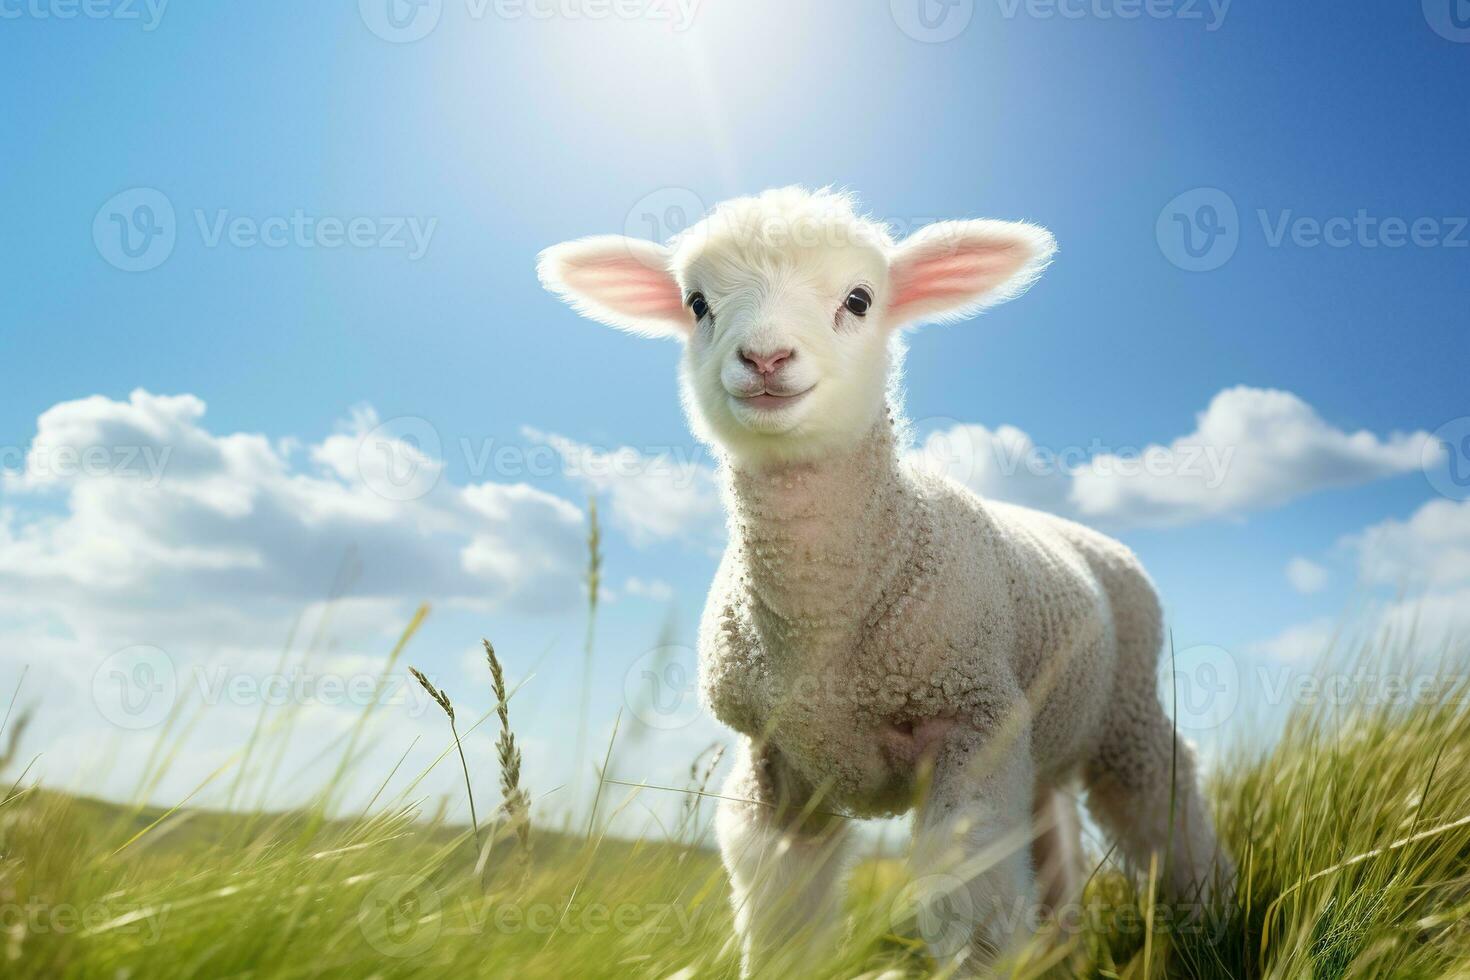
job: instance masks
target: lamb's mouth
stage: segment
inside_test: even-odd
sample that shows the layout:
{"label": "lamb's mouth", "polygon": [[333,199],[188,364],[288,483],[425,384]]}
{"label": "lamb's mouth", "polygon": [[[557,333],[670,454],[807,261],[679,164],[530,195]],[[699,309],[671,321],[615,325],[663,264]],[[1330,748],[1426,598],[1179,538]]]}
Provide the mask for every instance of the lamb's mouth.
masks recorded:
{"label": "lamb's mouth", "polygon": [[784,394],[767,391],[747,396],[731,395],[738,404],[762,411],[777,410],[791,406],[806,396],[816,385],[811,386],[799,392]]}

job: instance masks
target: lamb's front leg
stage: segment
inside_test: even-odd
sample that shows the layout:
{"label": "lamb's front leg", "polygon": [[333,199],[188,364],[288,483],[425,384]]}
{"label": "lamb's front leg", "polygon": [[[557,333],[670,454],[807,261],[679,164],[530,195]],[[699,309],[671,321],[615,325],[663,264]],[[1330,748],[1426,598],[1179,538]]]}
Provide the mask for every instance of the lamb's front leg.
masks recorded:
{"label": "lamb's front leg", "polygon": [[970,729],[955,729],[945,738],[936,755],[932,783],[915,819],[912,888],[920,931],[938,960],[951,963],[965,953],[961,976],[984,970],[1027,938],[1037,907],[1030,853],[1034,783],[1027,731],[1012,727],[985,737]]}
{"label": "lamb's front leg", "polygon": [[747,737],[740,745],[734,769],[725,784],[716,817],[716,832],[724,864],[730,876],[736,929],[741,944],[743,976],[769,967],[786,976],[802,975],[827,962],[843,934],[841,881],[845,868],[845,826],[842,819],[826,816],[821,799],[791,771],[774,748],[754,745]]}

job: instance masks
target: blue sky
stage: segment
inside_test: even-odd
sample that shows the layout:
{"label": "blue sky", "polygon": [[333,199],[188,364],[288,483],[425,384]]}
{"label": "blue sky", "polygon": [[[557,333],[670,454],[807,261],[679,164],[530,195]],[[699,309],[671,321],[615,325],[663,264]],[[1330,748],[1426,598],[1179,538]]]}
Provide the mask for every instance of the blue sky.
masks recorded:
{"label": "blue sky", "polygon": [[[1030,294],[975,321],[917,332],[907,362],[908,408],[922,436],[958,425],[1017,428],[1039,446],[1134,448],[1186,438],[1219,393],[1233,389],[1291,392],[1291,407],[1227,398],[1245,459],[1304,417],[1322,426],[1266,455],[1234,505],[1196,494],[1186,515],[1154,527],[1148,503],[1097,520],[1139,551],[1162,589],[1179,648],[1219,646],[1242,664],[1271,663],[1270,642],[1414,587],[1454,610],[1470,580],[1470,519],[1440,467],[1417,465],[1418,447],[1470,412],[1470,238],[1463,178],[1470,164],[1470,37],[1444,4],[1209,3],[1130,0],[925,2],[941,41],[916,25],[917,1],[631,3],[635,17],[588,17],[580,4],[432,2],[406,23],[426,36],[404,43],[382,17],[388,3],[103,4],[72,18],[65,0],[3,0],[0,57],[9,97],[0,104],[4,362],[0,560],[6,674],[42,671],[34,749],[73,761],[89,757],[44,720],[48,702],[85,704],[98,662],[133,644],[158,646],[178,665],[226,662],[245,673],[283,640],[291,615],[325,597],[346,550],[363,566],[327,641],[342,656],[380,657],[418,599],[437,606],[409,656],[475,707],[489,702],[472,650],[480,634],[494,636],[518,678],[540,666],[520,697],[530,754],[567,779],[584,627],[574,566],[588,491],[598,492],[609,524],[592,723],[601,738],[624,703],[623,679],[672,614],[675,640],[688,644],[720,538],[709,486],[693,475],[664,497],[653,484],[475,464],[500,447],[541,454],[551,432],[578,446],[697,453],[677,407],[676,345],[636,340],[578,318],[538,288],[533,257],[543,246],[593,232],[672,232],[691,208],[780,184],[841,185],[902,230],[942,217],[1031,219],[1054,230],[1062,252]],[[147,416],[176,452],[160,487],[219,466],[202,513],[133,486],[110,498],[112,478],[37,477],[35,446],[91,438],[120,455]],[[349,519],[363,475],[324,447],[404,416],[387,433],[432,433],[444,471],[410,514]],[[124,272],[113,220],[161,197],[173,211],[173,246],[152,269]],[[712,724],[648,735],[660,751],[624,764],[631,779],[679,771]],[[1195,272],[1175,226],[1206,240],[1206,203],[1234,208]],[[299,216],[317,230],[272,248],[251,238]],[[320,219],[357,224],[364,244],[327,247]],[[1355,221],[1344,245],[1316,242],[1310,222]],[[618,501],[683,507],[676,518],[618,510]],[[149,532],[210,554],[150,553]],[[1385,218],[1419,228],[1418,240],[1395,246]],[[333,515],[316,523],[285,513],[312,500]],[[43,412],[99,395],[52,418],[54,432],[38,440]],[[297,494],[280,470],[323,483]],[[450,494],[493,483],[478,505]]]}

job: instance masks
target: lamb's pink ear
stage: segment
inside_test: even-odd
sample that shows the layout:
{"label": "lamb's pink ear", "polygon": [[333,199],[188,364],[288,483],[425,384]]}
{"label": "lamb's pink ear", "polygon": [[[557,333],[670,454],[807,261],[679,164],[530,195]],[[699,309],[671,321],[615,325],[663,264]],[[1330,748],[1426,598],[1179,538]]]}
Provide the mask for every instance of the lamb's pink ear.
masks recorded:
{"label": "lamb's pink ear", "polygon": [[605,235],[570,241],[544,250],[538,258],[538,277],[545,288],[558,295],[582,315],[640,335],[688,337],[696,320],[686,307],[679,286],[670,271],[669,250],[655,243],[616,235]]}
{"label": "lamb's pink ear", "polygon": [[1054,238],[1046,229],[1025,223],[988,220],[940,222],[926,226],[896,246],[890,258],[890,286],[892,291],[888,304],[888,319],[892,326],[962,318],[1019,295],[1039,277],[1056,249]]}

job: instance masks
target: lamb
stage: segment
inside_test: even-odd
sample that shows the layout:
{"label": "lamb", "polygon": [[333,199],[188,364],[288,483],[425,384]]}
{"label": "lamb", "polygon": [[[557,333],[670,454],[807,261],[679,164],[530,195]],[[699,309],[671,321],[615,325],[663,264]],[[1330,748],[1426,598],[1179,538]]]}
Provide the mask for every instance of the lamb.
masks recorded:
{"label": "lamb", "polygon": [[747,975],[796,951],[815,958],[841,935],[840,890],[853,819],[916,812],[911,862],[919,880],[967,918],[957,958],[980,970],[1025,939],[1035,909],[1055,909],[1079,894],[1079,820],[1070,786],[1081,777],[1094,818],[1135,868],[1158,861],[1166,894],[1178,901],[1205,900],[1230,886],[1232,864],[1218,846],[1187,745],[1179,744],[1156,693],[1163,621],[1155,589],[1133,553],[1104,535],[1059,517],[981,498],[953,481],[906,465],[898,381],[905,327],[966,317],[1022,293],[1038,278],[1056,250],[1052,234],[1035,225],[992,220],[940,221],[899,242],[843,194],[789,187],[727,202],[666,245],[611,235],[566,242],[540,254],[539,279],[584,315],[637,334],[682,339],[681,390],[691,427],[720,454],[729,523],[729,542],[708,596],[699,639],[702,697],[713,714],[741,736],[737,760],[715,819]]}

